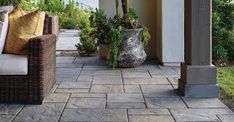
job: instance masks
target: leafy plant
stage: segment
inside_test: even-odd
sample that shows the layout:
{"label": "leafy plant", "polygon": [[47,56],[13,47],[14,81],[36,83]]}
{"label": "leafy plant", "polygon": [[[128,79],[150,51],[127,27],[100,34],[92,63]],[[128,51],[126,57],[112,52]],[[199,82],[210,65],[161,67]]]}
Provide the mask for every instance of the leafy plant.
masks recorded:
{"label": "leafy plant", "polygon": [[22,0],[0,0],[0,6],[14,5],[14,6],[19,4],[21,1]]}
{"label": "leafy plant", "polygon": [[112,25],[110,29],[110,33],[109,31],[108,36],[111,41],[111,49],[110,56],[109,65],[113,67],[111,68],[115,68],[117,65],[117,61],[119,50],[119,46],[121,45],[123,38],[122,32],[123,28],[120,26],[118,26],[116,27]]}
{"label": "leafy plant", "polygon": [[96,39],[92,34],[93,34],[92,31],[93,33],[93,28],[89,27],[87,27],[88,28],[84,28],[82,31],[81,29],[80,38],[80,43],[76,45],[77,49],[81,52],[86,54],[90,54],[95,52],[97,50],[97,46]]}
{"label": "leafy plant", "polygon": [[104,15],[104,11],[96,9],[96,10],[91,12],[91,15],[89,19],[90,21],[91,26],[96,29],[94,31],[94,32],[98,40],[98,44],[109,44],[109,40],[108,42],[109,39],[107,39],[107,33],[109,32],[110,28],[110,23],[108,23],[108,20],[105,14]]}
{"label": "leafy plant", "polygon": [[143,47],[146,47],[147,46],[149,41],[151,38],[151,36],[147,27],[144,26],[143,28],[141,40],[143,44]]}
{"label": "leafy plant", "polygon": [[232,0],[213,0],[213,59],[218,60],[226,60],[234,58],[234,52],[233,48],[234,42],[234,19],[234,4],[230,1]]}

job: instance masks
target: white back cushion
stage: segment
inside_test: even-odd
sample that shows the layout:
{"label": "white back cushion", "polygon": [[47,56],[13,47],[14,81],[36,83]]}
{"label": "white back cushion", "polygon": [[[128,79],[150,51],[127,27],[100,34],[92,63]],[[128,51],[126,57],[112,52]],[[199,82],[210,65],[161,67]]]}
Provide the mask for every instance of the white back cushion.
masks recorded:
{"label": "white back cushion", "polygon": [[1,56],[0,54],[0,75],[27,75],[28,73],[28,60],[27,56],[21,55],[6,54],[2,54]]}
{"label": "white back cushion", "polygon": [[8,12],[4,11],[0,12],[0,53],[1,55],[4,47],[4,46],[7,34],[8,28]]}

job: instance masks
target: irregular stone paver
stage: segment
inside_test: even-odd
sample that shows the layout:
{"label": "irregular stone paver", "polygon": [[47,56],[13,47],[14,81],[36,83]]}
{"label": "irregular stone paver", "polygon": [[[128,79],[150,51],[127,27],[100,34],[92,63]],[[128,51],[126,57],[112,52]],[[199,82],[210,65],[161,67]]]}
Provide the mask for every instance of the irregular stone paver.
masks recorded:
{"label": "irregular stone paver", "polygon": [[174,121],[173,117],[168,115],[169,116],[151,116],[153,115],[147,116],[131,116],[133,115],[129,116],[129,122],[173,122]]}
{"label": "irregular stone paver", "polygon": [[144,101],[142,94],[107,94],[107,108],[145,108],[145,104]]}
{"label": "irregular stone paver", "polygon": [[120,76],[111,76],[105,75],[101,76],[97,75],[98,76],[94,76],[93,83],[93,84],[97,84],[101,85],[99,84],[112,85],[118,85],[122,84],[122,77]]}
{"label": "irregular stone paver", "polygon": [[127,116],[127,111],[123,109],[65,109],[61,118],[61,121],[84,121],[101,122],[107,121],[110,122],[126,122],[128,121]]}
{"label": "irregular stone paver", "polygon": [[162,84],[169,85],[169,84],[168,80],[164,77],[159,77],[161,76],[154,78],[124,78],[124,84]]}
{"label": "irregular stone paver", "polygon": [[139,70],[141,71],[133,70],[123,70],[123,77],[126,78],[151,78],[151,77],[148,71],[146,70]]}
{"label": "irregular stone paver", "polygon": [[177,95],[172,87],[173,86],[167,85],[141,85],[142,90],[145,97],[170,97],[177,96]]}
{"label": "irregular stone paver", "polygon": [[121,76],[121,70],[111,70],[107,69],[109,70],[99,70],[95,72],[94,71],[94,75],[107,76]]}
{"label": "irregular stone paver", "polygon": [[91,89],[91,93],[123,93],[123,85],[92,85]]}
{"label": "irregular stone paver", "polygon": [[168,109],[128,109],[128,114],[131,115],[158,115],[156,116],[165,115],[170,115],[170,113]]}
{"label": "irregular stone paver", "polygon": [[217,117],[216,115],[219,114],[227,114],[231,112],[230,110],[226,109],[171,109],[171,112],[174,117],[176,120],[177,121],[192,121],[190,120],[195,121],[220,121]]}
{"label": "irregular stone paver", "polygon": [[83,89],[88,88],[90,88],[91,82],[62,82],[58,87],[58,88],[67,89],[74,89],[79,88],[77,89],[81,88],[85,88]]}
{"label": "irregular stone paver", "polygon": [[56,67],[59,68],[82,68],[83,66],[83,64],[79,64],[75,63],[77,64],[73,63],[59,63],[61,64],[57,64]]}
{"label": "irregular stone paver", "polygon": [[56,89],[55,93],[88,93],[89,91],[89,89],[76,89],[78,88],[74,89],[58,89],[60,88]]}
{"label": "irregular stone paver", "polygon": [[22,109],[24,105],[12,104],[8,104],[4,106],[0,109],[0,114],[12,114],[12,115],[17,113]]}
{"label": "irregular stone paver", "polygon": [[205,99],[197,98],[183,98],[186,103],[188,106],[188,107],[193,108],[226,108],[226,104],[225,106],[219,99],[215,98],[209,98]]}
{"label": "irregular stone paver", "polygon": [[54,121],[58,121],[59,118],[65,105],[64,103],[45,103],[42,105],[29,105],[24,108],[15,119],[15,121],[48,121],[52,122]]}
{"label": "irregular stone paver", "polygon": [[105,108],[106,104],[106,98],[70,98],[67,105],[67,108]]}
{"label": "irregular stone paver", "polygon": [[234,114],[227,114],[223,115],[218,115],[218,117],[221,121],[226,122],[233,122],[234,120]]}
{"label": "irregular stone paver", "polygon": [[186,108],[186,106],[183,102],[179,97],[174,97],[166,98],[159,97],[155,98],[146,98],[146,102],[147,108]]}
{"label": "irregular stone paver", "polygon": [[126,85],[124,86],[125,92],[126,93],[134,93],[141,94],[141,90],[139,85]]}
{"label": "irregular stone paver", "polygon": [[127,102],[144,102],[144,100],[142,94],[107,94],[107,102],[124,102],[122,103]]}
{"label": "irregular stone paver", "polygon": [[106,98],[106,94],[94,94],[90,93],[86,94],[82,93],[84,94],[81,93],[79,94],[72,94],[71,97],[75,97],[88,98]]}
{"label": "irregular stone paver", "polygon": [[[175,92],[174,89],[178,87],[178,80],[180,72],[179,67],[165,67],[146,63],[139,67],[127,69],[122,68],[116,69],[109,68],[101,61],[96,57],[58,57],[57,70],[57,76],[58,82],[54,87],[51,95],[47,97],[42,105],[33,105],[22,107],[25,105],[10,105],[6,108],[4,104],[0,104],[0,121],[10,121],[14,118],[16,119],[12,121],[50,121],[58,121],[59,117],[61,122],[66,121],[107,121],[122,122],[126,121],[141,122],[174,121],[171,115],[178,121],[188,121],[192,120],[197,121],[232,121],[234,113],[227,108],[217,99],[211,100],[184,98],[185,104]],[[189,108],[185,108],[187,104]]]}
{"label": "irregular stone paver", "polygon": [[15,115],[9,115],[3,114],[1,115],[0,113],[0,122],[11,122],[13,120],[14,116]]}
{"label": "irregular stone paver", "polygon": [[58,57],[57,56],[56,61],[57,64],[62,63],[73,63],[73,62],[75,59],[75,57]]}
{"label": "irregular stone paver", "polygon": [[68,98],[69,98],[69,94],[59,94],[53,93],[55,94],[52,94],[46,97],[43,102],[65,102],[63,103],[67,102]]}

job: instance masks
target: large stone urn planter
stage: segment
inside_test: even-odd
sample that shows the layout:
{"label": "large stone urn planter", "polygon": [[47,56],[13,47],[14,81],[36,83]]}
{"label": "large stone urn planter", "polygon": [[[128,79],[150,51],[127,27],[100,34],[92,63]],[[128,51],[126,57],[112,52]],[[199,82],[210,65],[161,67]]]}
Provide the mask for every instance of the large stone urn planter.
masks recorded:
{"label": "large stone urn planter", "polygon": [[117,60],[118,62],[118,67],[129,68],[131,68],[136,67],[140,65],[146,60],[147,56],[145,51],[141,40],[142,32],[143,29],[141,28],[137,29],[126,29],[123,34],[123,41],[120,47],[119,55]]}

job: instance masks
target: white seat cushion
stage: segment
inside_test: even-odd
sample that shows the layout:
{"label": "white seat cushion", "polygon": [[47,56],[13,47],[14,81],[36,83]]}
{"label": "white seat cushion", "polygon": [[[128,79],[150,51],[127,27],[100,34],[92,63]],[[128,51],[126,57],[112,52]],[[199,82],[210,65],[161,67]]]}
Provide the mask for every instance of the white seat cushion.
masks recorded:
{"label": "white seat cushion", "polygon": [[4,46],[7,34],[8,28],[8,12],[3,11],[1,12],[0,10],[0,53],[1,55],[4,47]]}
{"label": "white seat cushion", "polygon": [[27,75],[28,73],[28,60],[27,56],[21,55],[6,54],[2,54],[1,56],[0,54],[0,75]]}

